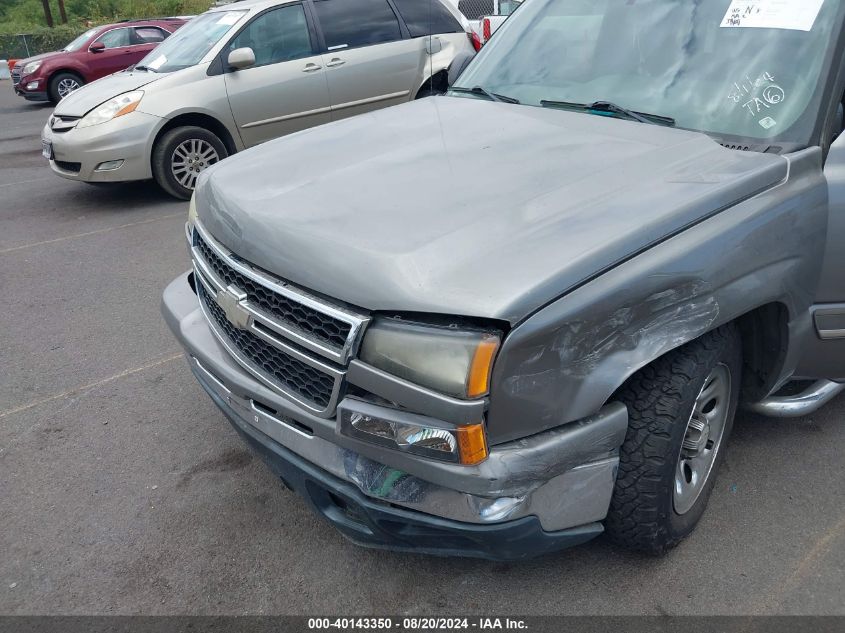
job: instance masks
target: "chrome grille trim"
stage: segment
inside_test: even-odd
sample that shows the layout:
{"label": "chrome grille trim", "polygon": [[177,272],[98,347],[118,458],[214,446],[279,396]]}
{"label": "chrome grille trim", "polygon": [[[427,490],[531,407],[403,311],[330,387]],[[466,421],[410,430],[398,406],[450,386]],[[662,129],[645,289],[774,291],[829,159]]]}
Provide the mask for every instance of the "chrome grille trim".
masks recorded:
{"label": "chrome grille trim", "polygon": [[49,120],[50,129],[56,132],[65,132],[76,127],[79,122],[79,117],[65,117],[63,118],[52,114]]}
{"label": "chrome grille trim", "polygon": [[[305,354],[281,340],[256,327],[256,321],[251,323],[248,329],[249,333],[261,339],[283,353],[333,378],[333,388],[327,405],[322,407],[304,398],[299,394],[286,388],[243,354],[219,327],[201,297],[199,303],[204,316],[215,336],[229,353],[240,365],[263,383],[273,390],[320,417],[329,418],[334,415],[344,385],[346,372]],[[194,260],[195,283],[202,284],[206,292],[213,296],[222,288],[205,276],[199,261]]]}
{"label": "chrome grille trim", "polygon": [[[365,315],[356,313],[331,305],[296,288],[281,279],[275,278],[246,264],[233,255],[228,249],[214,239],[197,219],[194,224],[194,229],[210,249],[230,268],[273,293],[277,293],[286,299],[300,304],[312,310],[349,325],[350,329],[343,347],[338,348],[322,342],[280,321],[247,300],[243,305],[252,315],[254,319],[279,336],[287,339],[333,362],[346,366],[357,350],[364,330],[370,319]],[[226,286],[206,262],[198,248],[196,239],[192,237],[191,246],[192,259],[210,281],[221,290]]]}

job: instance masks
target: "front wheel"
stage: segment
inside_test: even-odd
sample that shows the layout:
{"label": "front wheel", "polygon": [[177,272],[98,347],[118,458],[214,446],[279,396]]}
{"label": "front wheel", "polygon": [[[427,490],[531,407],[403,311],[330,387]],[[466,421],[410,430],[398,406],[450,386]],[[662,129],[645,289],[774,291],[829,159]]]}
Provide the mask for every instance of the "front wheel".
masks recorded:
{"label": "front wheel", "polygon": [[741,366],[741,342],[739,332],[733,324],[717,329],[655,361],[632,377],[620,392],[620,398],[629,408],[629,428],[620,452],[620,467],[606,522],[607,532],[613,541],[630,548],[659,554],[676,545],[695,528],[707,505],[733,424],[739,395]]}
{"label": "front wheel", "polygon": [[57,74],[51,78],[48,88],[48,95],[51,101],[54,105],[66,97],[72,92],[82,87],[85,82],[78,76],[71,73],[63,72]]}
{"label": "front wheel", "polygon": [[204,128],[193,126],[183,126],[168,131],[157,141],[152,154],[152,169],[155,180],[165,191],[176,198],[187,200],[192,194],[199,174],[210,166],[227,157],[228,153],[224,144],[215,134]]}

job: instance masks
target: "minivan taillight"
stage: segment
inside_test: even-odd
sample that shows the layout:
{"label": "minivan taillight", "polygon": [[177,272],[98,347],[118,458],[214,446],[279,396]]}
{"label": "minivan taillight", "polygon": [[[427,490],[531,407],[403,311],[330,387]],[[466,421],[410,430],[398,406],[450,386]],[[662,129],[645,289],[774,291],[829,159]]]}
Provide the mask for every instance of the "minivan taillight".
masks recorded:
{"label": "minivan taillight", "polygon": [[480,51],[481,47],[482,47],[482,43],[477,33],[470,31],[467,35],[473,47],[476,52]]}
{"label": "minivan taillight", "polygon": [[483,18],[482,22],[482,26],[483,40],[485,42],[489,40],[492,34],[491,22],[489,18]]}

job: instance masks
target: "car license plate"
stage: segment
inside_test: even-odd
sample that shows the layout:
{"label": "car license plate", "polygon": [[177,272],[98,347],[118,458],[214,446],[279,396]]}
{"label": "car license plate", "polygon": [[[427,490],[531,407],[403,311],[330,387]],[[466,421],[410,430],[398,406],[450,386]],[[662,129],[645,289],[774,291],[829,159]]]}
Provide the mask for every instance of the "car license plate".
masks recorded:
{"label": "car license plate", "polygon": [[48,141],[42,141],[42,156],[49,160],[53,160],[53,150],[52,143]]}

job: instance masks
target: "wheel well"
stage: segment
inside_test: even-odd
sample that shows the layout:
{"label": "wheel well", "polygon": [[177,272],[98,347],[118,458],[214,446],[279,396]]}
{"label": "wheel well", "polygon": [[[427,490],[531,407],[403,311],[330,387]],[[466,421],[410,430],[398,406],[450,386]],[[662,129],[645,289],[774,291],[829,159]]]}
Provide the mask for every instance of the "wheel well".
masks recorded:
{"label": "wheel well", "polygon": [[427,78],[419,89],[415,97],[416,98],[430,89],[439,92],[445,92],[448,88],[448,71],[444,69]]}
{"label": "wheel well", "polygon": [[153,148],[161,136],[168,131],[177,127],[188,126],[196,126],[206,129],[219,137],[225,146],[229,156],[237,152],[237,147],[231,135],[226,127],[216,119],[208,115],[197,113],[189,113],[180,115],[170,120],[158,133],[154,141]]}
{"label": "wheel well", "polygon": [[[740,397],[741,401],[755,402],[767,396],[775,385],[786,357],[789,338],[788,326],[789,314],[787,307],[779,301],[763,305],[740,316],[733,320],[740,332],[743,358],[742,387]],[[638,372],[631,375],[607,401],[618,400],[619,393]],[[672,353],[672,349],[663,354]]]}
{"label": "wheel well", "polygon": [[47,84],[48,88],[54,77],[59,74],[64,73],[73,75],[85,83],[85,80],[81,74],[77,71],[73,69],[67,68],[61,68],[54,71],[48,76],[47,80]]}
{"label": "wheel well", "polygon": [[766,396],[775,385],[786,356],[789,337],[788,329],[789,315],[787,307],[783,303],[774,302],[758,307],[735,320],[741,332],[743,352],[743,376],[741,400],[756,401]]}

